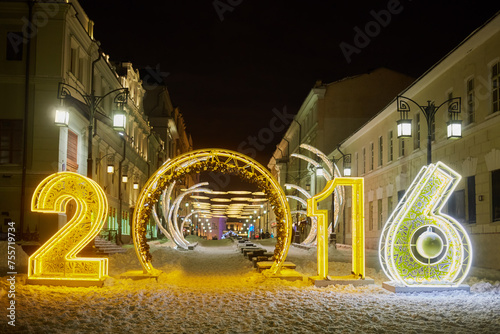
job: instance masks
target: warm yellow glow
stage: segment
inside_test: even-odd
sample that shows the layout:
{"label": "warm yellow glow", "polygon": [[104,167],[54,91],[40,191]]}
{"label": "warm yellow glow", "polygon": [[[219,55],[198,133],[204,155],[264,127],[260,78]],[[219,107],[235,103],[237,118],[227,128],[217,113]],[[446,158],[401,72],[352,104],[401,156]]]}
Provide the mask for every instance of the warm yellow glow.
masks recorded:
{"label": "warm yellow glow", "polygon": [[197,199],[206,200],[210,198],[208,196],[196,195],[192,195],[189,197],[193,199]]}
{"label": "warm yellow glow", "polygon": [[232,200],[230,201],[249,201],[252,199],[248,197],[234,197],[230,199]]}
{"label": "warm yellow glow", "polygon": [[254,198],[249,200],[251,202],[264,202],[268,200],[265,198]]}
{"label": "warm yellow glow", "polygon": [[211,201],[216,202],[229,202],[232,200],[225,198],[212,198]]}
{"label": "warm yellow glow", "polygon": [[327,221],[328,215],[328,210],[321,210],[317,209],[318,203],[329,197],[335,190],[336,186],[352,186],[352,260],[352,268],[353,278],[365,278],[365,266],[364,211],[363,201],[364,191],[364,183],[363,178],[358,178],[336,177],[334,180],[328,181],[325,187],[322,191],[311,198],[307,199],[307,216],[317,218],[317,256],[318,274],[317,279],[333,279],[328,274],[328,225]]}
{"label": "warm yellow glow", "polygon": [[46,213],[65,213],[67,206],[72,199],[76,204],[75,213],[71,220],[58,231],[34,253],[29,257],[28,278],[40,280],[76,280],[95,281],[104,279],[108,272],[108,258],[81,258],[76,255],[98,235],[105,222],[108,209],[108,203],[102,188],[94,181],[81,175],[70,172],[62,172],[51,175],[43,180],[36,189],[33,195],[31,207],[32,211]]}

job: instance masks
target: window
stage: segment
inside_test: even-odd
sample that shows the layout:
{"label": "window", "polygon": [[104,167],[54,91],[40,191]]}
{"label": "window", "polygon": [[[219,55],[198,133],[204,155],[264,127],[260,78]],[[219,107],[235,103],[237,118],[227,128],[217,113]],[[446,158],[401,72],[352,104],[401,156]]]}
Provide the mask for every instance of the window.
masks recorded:
{"label": "window", "polygon": [[467,177],[466,181],[467,187],[467,202],[468,216],[467,214],[468,219],[468,223],[476,223],[476,204],[475,197],[476,199],[475,182],[475,176],[469,176],[471,177]]}
{"label": "window", "polygon": [[76,48],[71,48],[70,61],[70,72],[73,73],[78,79],[78,59],[79,61],[78,53],[78,49]]}
{"label": "window", "polygon": [[22,164],[22,146],[23,140],[22,136],[23,130],[23,120],[2,119],[0,122],[0,165],[9,164],[14,164],[18,165]]}
{"label": "window", "polygon": [[405,140],[402,138],[400,138],[399,143],[399,155],[400,157],[404,157],[405,155]]}
{"label": "window", "polygon": [[363,162],[362,171],[364,175],[366,172],[366,148],[363,148],[362,155],[363,153],[363,159],[362,164]]}
{"label": "window", "polygon": [[78,73],[77,77],[79,81],[83,83],[84,81],[84,77],[85,65],[84,58],[79,58],[78,63]]}
{"label": "window", "polygon": [[500,63],[496,63],[492,68],[492,112],[495,112],[500,111]]}
{"label": "window", "polygon": [[496,170],[492,172],[492,179],[491,177],[492,183],[492,220],[495,221],[500,221],[500,170]]}
{"label": "window", "polygon": [[23,58],[23,52],[24,38],[22,32],[7,32],[6,49],[6,60],[11,61],[21,61]]}
{"label": "window", "polygon": [[374,144],[372,141],[371,145],[371,149],[370,164],[370,171],[373,170],[374,166]]}
{"label": "window", "polygon": [[130,231],[129,216],[127,211],[122,211],[122,235],[130,235]]}
{"label": "window", "polygon": [[393,132],[391,129],[388,134],[388,143],[389,147],[388,152],[388,160],[389,162],[393,160]]}
{"label": "window", "polygon": [[448,214],[455,219],[460,222],[463,223],[465,219],[465,191],[463,190],[458,190],[460,191],[456,191],[449,197],[448,202]]}
{"label": "window", "polygon": [[353,177],[354,175],[358,176],[359,175],[358,160],[359,162],[358,152],[355,152],[354,156],[355,162],[354,161],[354,166],[356,166],[356,170],[355,172],[356,174],[353,173]]}
{"label": "window", "polygon": [[383,138],[381,135],[379,138],[379,147],[378,162],[378,166],[382,166],[383,162]]}
{"label": "window", "polygon": [[389,196],[387,199],[387,213],[389,217],[392,213],[393,209],[392,196]]}
{"label": "window", "polygon": [[378,230],[381,230],[383,225],[383,221],[382,206],[382,199],[378,199],[378,213],[377,211],[378,217]]}
{"label": "window", "polygon": [[474,97],[475,99],[474,90],[474,79],[469,79],[467,82],[467,101],[466,120],[466,124],[470,124],[475,122],[474,105]]}
{"label": "window", "polygon": [[373,201],[369,202],[369,229],[370,231],[373,230]]}
{"label": "window", "polygon": [[405,193],[405,190],[400,190],[400,192],[399,190],[397,194],[398,196],[398,202],[400,202],[403,197]]}
{"label": "window", "polygon": [[78,168],[77,159],[78,136],[78,135],[73,132],[70,130],[68,130],[67,154],[67,170],[70,171],[76,172]]}
{"label": "window", "polygon": [[415,116],[415,134],[414,145],[414,149],[419,149],[420,147],[421,134],[420,131],[420,115],[418,112]]}

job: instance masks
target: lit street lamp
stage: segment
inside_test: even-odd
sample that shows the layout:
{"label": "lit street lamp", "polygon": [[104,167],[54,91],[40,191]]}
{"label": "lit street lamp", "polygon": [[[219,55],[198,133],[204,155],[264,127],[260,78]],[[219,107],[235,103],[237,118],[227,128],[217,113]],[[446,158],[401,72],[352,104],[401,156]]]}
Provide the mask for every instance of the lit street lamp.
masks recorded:
{"label": "lit street lamp", "polygon": [[[123,132],[125,131],[126,119],[125,113],[123,111],[123,106],[127,103],[128,97],[128,88],[121,88],[115,89],[101,96],[96,96],[94,86],[93,79],[92,84],[91,93],[87,94],[68,84],[60,82],[58,89],[58,98],[62,100],[68,100],[72,99],[81,103],[82,101],[74,99],[71,93],[75,92],[82,97],[84,103],[88,108],[88,118],[89,122],[88,131],[88,147],[87,170],[87,177],[92,178],[93,155],[92,142],[95,118],[96,111],[108,119],[109,117],[99,112],[97,108],[102,101],[108,96],[116,92],[117,94],[114,99],[115,105],[119,106],[119,110],[114,112],[113,121],[113,127],[116,131]],[[61,109],[56,110],[55,124],[59,126],[67,126],[69,122],[69,114],[67,110]],[[93,67],[95,63],[101,56],[93,62]],[[94,69],[92,67],[92,75]]]}
{"label": "lit street lamp", "polygon": [[342,159],[343,161],[343,173],[345,177],[350,177],[352,173],[351,172],[351,154],[344,154],[340,149],[340,143],[337,147],[337,151],[342,155],[342,157],[334,161],[336,163]]}
{"label": "lit street lamp", "polygon": [[447,135],[448,139],[452,139],[461,138],[461,125],[462,121],[458,119],[458,116],[461,111],[461,98],[457,97],[449,99],[436,107],[434,102],[428,101],[427,106],[422,106],[413,100],[403,96],[397,96],[397,111],[400,112],[401,119],[397,121],[397,126],[398,138],[404,138],[411,137],[411,119],[407,117],[410,110],[410,108],[408,101],[410,101],[419,107],[419,108],[423,113],[426,119],[427,123],[428,136],[427,143],[427,164],[431,164],[432,160],[432,139],[431,126],[434,121],[436,112],[444,105],[448,103],[448,112],[450,117],[447,123]]}

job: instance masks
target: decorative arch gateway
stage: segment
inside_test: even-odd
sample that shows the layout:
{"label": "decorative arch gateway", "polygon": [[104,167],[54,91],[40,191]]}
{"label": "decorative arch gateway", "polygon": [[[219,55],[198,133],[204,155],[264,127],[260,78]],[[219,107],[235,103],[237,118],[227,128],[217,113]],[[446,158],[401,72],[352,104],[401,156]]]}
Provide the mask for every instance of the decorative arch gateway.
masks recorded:
{"label": "decorative arch gateway", "polygon": [[284,192],[279,184],[265,167],[249,157],[234,151],[219,149],[201,149],[184,154],[168,161],[155,172],[146,183],[138,197],[132,223],[132,235],[135,249],[145,274],[154,274],[158,272],[152,265],[152,256],[149,251],[149,246],[146,239],[146,227],[150,219],[153,207],[158,201],[164,189],[173,182],[179,180],[192,173],[211,172],[219,172],[238,176],[244,181],[255,184],[266,196],[276,216],[277,225],[277,241],[273,256],[274,262],[270,270],[271,275],[279,273],[288,253],[291,242],[292,232],[290,209]]}

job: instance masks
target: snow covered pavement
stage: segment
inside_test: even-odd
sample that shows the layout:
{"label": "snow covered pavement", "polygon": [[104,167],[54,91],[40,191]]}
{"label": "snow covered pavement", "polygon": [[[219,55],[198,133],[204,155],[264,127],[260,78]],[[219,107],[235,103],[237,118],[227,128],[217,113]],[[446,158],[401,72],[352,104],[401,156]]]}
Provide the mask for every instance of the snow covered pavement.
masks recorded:
{"label": "snow covered pavement", "polygon": [[[17,285],[17,316],[15,329],[6,325],[6,319],[3,315],[1,332],[16,333],[267,333],[500,333],[500,282],[500,272],[493,270],[475,269],[485,277],[471,277],[464,283],[471,284],[471,292],[403,294],[396,295],[381,288],[381,283],[387,279],[376,269],[375,254],[369,254],[367,275],[375,279],[376,285],[355,288],[350,286],[313,287],[307,280],[291,282],[275,279],[268,279],[256,272],[249,260],[245,258],[228,239],[214,242],[203,241],[194,251],[178,251],[157,243],[152,244],[153,265],[164,272],[157,281],[153,279],[135,281],[117,278],[125,271],[141,269],[133,248],[124,254],[110,256],[110,277],[102,288],[78,288]],[[315,253],[292,247],[287,260],[297,264],[297,271],[305,275],[312,275],[316,272]],[[332,250],[329,265],[332,275],[350,271],[349,250]],[[5,311],[7,307],[5,293],[7,287],[5,277],[1,281],[2,286],[0,308]],[[273,249],[273,244],[266,244],[266,248]]]}

